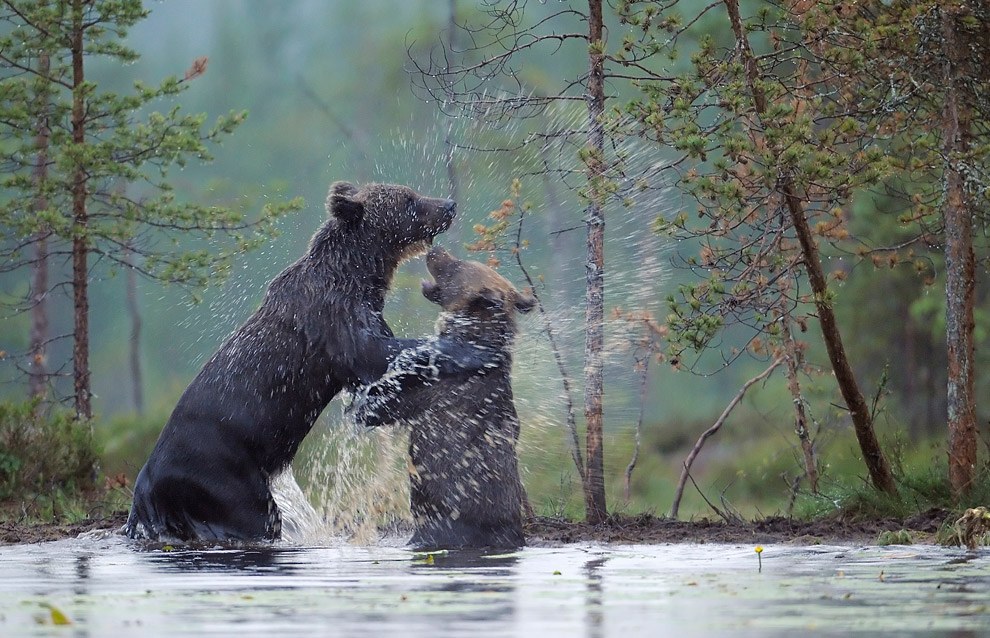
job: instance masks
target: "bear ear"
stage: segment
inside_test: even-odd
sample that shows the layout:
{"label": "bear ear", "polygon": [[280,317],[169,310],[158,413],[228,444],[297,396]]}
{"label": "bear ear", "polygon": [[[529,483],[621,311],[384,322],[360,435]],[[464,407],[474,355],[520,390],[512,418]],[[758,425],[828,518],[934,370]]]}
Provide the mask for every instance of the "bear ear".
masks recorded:
{"label": "bear ear", "polygon": [[329,215],[345,222],[355,222],[361,219],[364,213],[364,203],[354,198],[358,191],[357,187],[347,182],[336,182],[331,185],[326,202],[326,208]]}
{"label": "bear ear", "polygon": [[497,309],[503,307],[504,301],[502,293],[487,287],[485,287],[478,291],[475,297],[475,302],[489,309]]}
{"label": "bear ear", "polygon": [[517,310],[522,313],[528,313],[536,306],[537,302],[536,298],[531,295],[523,293],[517,293],[514,305]]}
{"label": "bear ear", "polygon": [[359,191],[358,187],[346,181],[337,181],[331,184],[328,195],[336,195],[353,196]]}

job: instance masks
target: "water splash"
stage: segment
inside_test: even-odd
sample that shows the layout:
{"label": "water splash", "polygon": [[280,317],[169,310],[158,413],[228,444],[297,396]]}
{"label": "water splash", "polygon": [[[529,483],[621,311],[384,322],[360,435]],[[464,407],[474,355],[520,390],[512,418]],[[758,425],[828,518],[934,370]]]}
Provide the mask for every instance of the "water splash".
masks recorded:
{"label": "water splash", "polygon": [[307,497],[296,480],[292,467],[290,466],[273,478],[271,484],[272,493],[282,517],[282,538],[288,542],[303,545],[312,544],[322,538],[322,519],[310,503]]}
{"label": "water splash", "polygon": [[[537,286],[577,395],[571,398],[581,421],[584,338],[584,202],[579,194],[585,169],[578,155],[588,121],[581,108],[546,112],[542,134],[523,121],[492,123],[476,117],[446,118],[438,115],[432,125],[416,122],[385,135],[372,162],[371,180],[404,183],[430,195],[447,196],[456,186],[459,208],[454,227],[441,239],[456,254],[484,261],[484,255],[470,255],[462,245],[473,238],[470,230],[508,197],[512,177],[523,180],[519,201],[530,206],[522,237],[531,246],[522,253],[528,270],[541,282]],[[615,307],[659,314],[669,274],[667,242],[653,232],[653,221],[679,211],[678,193],[667,184],[666,165],[654,146],[629,136],[616,139],[609,151],[614,160],[615,195],[606,203],[606,429],[613,434],[633,425],[639,412],[638,373],[635,368],[637,327],[629,321],[608,318]],[[409,531],[407,455],[408,437],[402,428],[358,429],[347,421],[336,401],[324,415],[307,444],[307,455],[297,463],[308,496],[323,521],[320,533],[365,541],[382,539],[382,530]],[[564,394],[560,375],[541,318],[523,318],[515,346],[514,395],[523,430],[519,446],[523,477],[561,466],[559,493],[530,493],[530,499],[538,506],[554,499],[571,500],[580,483],[567,458]],[[420,336],[431,331],[439,308],[423,300],[413,283],[426,273],[419,259],[400,269],[385,314],[398,336]],[[500,272],[522,287],[524,282],[512,259],[504,259]],[[456,183],[452,185],[445,161],[452,144]]]}
{"label": "water splash", "polygon": [[[571,398],[581,421],[584,338],[584,289],[586,273],[584,250],[584,166],[578,155],[586,140],[587,118],[581,108],[548,109],[539,120],[491,122],[477,116],[448,118],[438,113],[431,123],[411,114],[409,124],[386,133],[367,166],[333,166],[333,178],[408,184],[426,195],[445,197],[456,191],[459,212],[454,225],[440,240],[459,256],[485,260],[485,255],[470,255],[462,246],[475,238],[471,229],[508,197],[513,178],[522,180],[518,203],[529,207],[521,238],[530,244],[521,254],[536,284],[577,394]],[[670,274],[667,255],[671,247],[651,230],[656,217],[671,217],[679,208],[678,193],[667,184],[664,162],[653,145],[631,136],[617,137],[609,149],[616,194],[606,202],[606,347],[605,352],[606,430],[613,436],[634,424],[640,408],[634,346],[637,326],[609,316],[615,308],[661,313],[663,293]],[[358,429],[345,418],[337,400],[324,413],[294,464],[303,490],[290,477],[279,477],[275,487],[287,519],[299,528],[286,535],[306,543],[343,536],[362,542],[380,540],[384,530],[405,534],[409,529],[407,454],[408,436],[401,428]],[[532,316],[521,321],[515,349],[514,393],[523,431],[519,447],[524,478],[563,466],[555,493],[530,493],[530,500],[538,507],[547,501],[572,499],[580,483],[568,459],[565,408],[567,401],[542,320]],[[415,283],[426,274],[422,260],[412,260],[398,271],[385,314],[398,336],[420,336],[430,333],[439,309],[422,298]],[[253,310],[265,289],[256,277],[234,277],[219,294],[208,297],[209,330],[202,330],[201,311],[190,317],[200,338],[219,342]],[[288,246],[271,245],[266,257],[281,268],[295,259]],[[512,258],[502,255],[501,273],[521,287],[526,285]],[[448,156],[455,170],[448,173]],[[296,219],[285,223],[312,223]]]}
{"label": "water splash", "polygon": [[344,406],[349,397],[334,401],[321,417],[306,443],[309,454],[298,459],[297,465],[308,501],[314,505],[318,521],[307,533],[307,540],[321,541],[344,538],[357,544],[402,543],[411,531],[410,525],[407,464],[408,432],[402,428],[383,428],[367,429],[359,427],[344,415]]}

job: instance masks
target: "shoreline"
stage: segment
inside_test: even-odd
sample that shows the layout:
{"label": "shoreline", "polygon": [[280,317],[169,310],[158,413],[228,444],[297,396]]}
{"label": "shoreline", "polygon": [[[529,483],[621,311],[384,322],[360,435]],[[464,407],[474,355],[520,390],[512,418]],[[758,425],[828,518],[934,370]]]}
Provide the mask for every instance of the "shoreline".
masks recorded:
{"label": "shoreline", "polygon": [[[936,534],[950,514],[947,510],[933,509],[905,519],[847,520],[832,518],[808,521],[771,517],[755,521],[739,521],[730,523],[720,520],[703,519],[683,521],[658,518],[651,515],[614,515],[601,525],[544,517],[534,517],[525,522],[524,529],[528,544],[534,546],[562,545],[580,543],[663,544],[694,543],[742,543],[761,544],[778,543],[812,545],[823,544],[837,544],[878,545],[882,534],[906,531],[913,544],[936,544]],[[74,538],[83,533],[101,529],[119,529],[126,522],[127,512],[118,512],[108,516],[88,519],[74,523],[30,523],[0,522],[0,546],[30,544]]]}

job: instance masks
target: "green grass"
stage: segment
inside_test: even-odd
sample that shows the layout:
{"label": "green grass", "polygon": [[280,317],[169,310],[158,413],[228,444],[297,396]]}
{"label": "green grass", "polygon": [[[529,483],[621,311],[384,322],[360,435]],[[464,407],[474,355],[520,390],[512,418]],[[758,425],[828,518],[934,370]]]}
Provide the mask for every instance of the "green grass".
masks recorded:
{"label": "green grass", "polygon": [[84,518],[91,512],[93,500],[100,492],[97,473],[99,453],[89,424],[77,422],[68,411],[46,407],[36,400],[17,403],[0,401],[0,518],[23,521],[70,522]]}
{"label": "green grass", "polygon": [[[680,518],[718,517],[698,491],[720,510],[730,510],[749,520],[777,515],[805,520],[836,516],[847,520],[889,518],[904,519],[934,509],[946,510],[950,516],[959,516],[968,507],[990,504],[990,464],[983,462],[973,490],[961,501],[954,498],[948,483],[944,442],[937,440],[910,442],[889,426],[882,432],[886,451],[893,466],[900,493],[895,499],[872,488],[852,431],[844,427],[827,431],[816,446],[820,471],[819,494],[811,494],[803,477],[793,494],[794,478],[803,476],[802,458],[795,437],[788,427],[745,415],[707,442],[691,470],[697,487],[689,481],[686,486],[680,512]],[[684,458],[697,436],[709,426],[704,422],[678,422],[644,428],[639,461],[634,472],[628,502],[623,495],[624,472],[632,452],[634,438],[631,429],[607,433],[605,463],[608,505],[611,512],[630,514],[645,512],[662,516],[668,512]],[[524,423],[520,451],[524,480],[536,513],[578,519],[584,517],[580,481],[560,428],[527,428]]]}
{"label": "green grass", "polygon": [[[990,504],[990,467],[984,462],[974,490],[962,501],[954,500],[946,480],[945,451],[941,441],[908,442],[889,425],[881,434],[897,478],[900,497],[894,499],[871,488],[851,430],[844,428],[825,429],[817,445],[821,477],[819,494],[811,494],[803,481],[792,494],[793,480],[804,472],[791,424],[741,410],[718,435],[708,440],[691,471],[697,486],[687,483],[680,511],[681,519],[718,518],[704,498],[722,510],[728,510],[750,520],[778,514],[806,520],[829,517],[848,519],[905,518],[934,508],[945,509],[949,517],[959,517],[967,507]],[[3,502],[1,517],[67,521],[109,508],[127,508],[128,489],[119,487],[121,474],[130,485],[151,450],[168,413],[164,408],[146,416],[121,416],[94,424],[95,437],[64,413],[38,414],[30,404],[0,404],[0,498]],[[699,434],[710,425],[707,421],[676,420],[643,429],[639,461],[632,475],[628,500],[624,493],[624,473],[633,451],[634,433],[630,427],[606,432],[605,471],[609,511],[614,513],[667,515],[683,460]],[[401,508],[405,477],[401,443],[372,454],[365,447],[379,448],[382,442],[342,431],[329,437],[317,434],[306,439],[295,464],[299,481],[327,483],[312,490],[316,501],[329,494],[338,497],[333,484],[343,473],[360,489],[364,471],[389,475],[363,498],[379,508]],[[569,453],[568,436],[561,424],[523,424],[519,450],[522,476],[536,514],[580,520],[585,513],[580,478]],[[93,459],[118,488],[108,491],[102,478],[94,478]],[[341,445],[352,447],[342,466],[332,449]],[[331,418],[330,430],[346,428]],[[374,469],[385,461],[399,468]]]}

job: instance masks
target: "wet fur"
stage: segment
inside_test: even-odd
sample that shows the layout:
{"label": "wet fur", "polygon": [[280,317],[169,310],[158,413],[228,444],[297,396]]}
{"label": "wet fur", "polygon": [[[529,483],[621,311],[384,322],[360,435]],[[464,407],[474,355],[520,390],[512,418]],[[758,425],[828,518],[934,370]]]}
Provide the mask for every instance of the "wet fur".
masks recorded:
{"label": "wet fur", "polygon": [[491,350],[497,363],[463,380],[443,379],[427,387],[408,389],[384,379],[364,392],[369,401],[358,410],[359,419],[370,425],[401,423],[410,425],[411,508],[416,528],[410,543],[420,549],[471,547],[515,548],[525,544],[522,528],[523,487],[520,481],[516,449],[520,429],[511,387],[512,345],[516,332],[515,313],[531,309],[536,301],[518,292],[508,281],[483,264],[457,260],[438,247],[430,252],[426,260],[437,282],[423,282],[424,295],[444,309],[437,323],[437,339],[475,343]]}
{"label": "wet fur", "polygon": [[134,502],[124,531],[131,537],[170,540],[271,540],[280,537],[281,517],[270,490],[271,479],[288,465],[319,414],[342,388],[376,380],[402,348],[419,345],[419,341],[395,339],[382,314],[385,296],[400,261],[428,247],[432,237],[448,228],[454,212],[453,201],[423,197],[404,186],[374,184],[359,188],[340,181],[332,186],[326,203],[330,218],[314,235],[305,254],[272,281],[258,310],[221,345],[181,396],[135,484]]}

